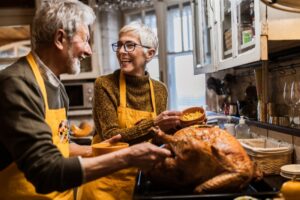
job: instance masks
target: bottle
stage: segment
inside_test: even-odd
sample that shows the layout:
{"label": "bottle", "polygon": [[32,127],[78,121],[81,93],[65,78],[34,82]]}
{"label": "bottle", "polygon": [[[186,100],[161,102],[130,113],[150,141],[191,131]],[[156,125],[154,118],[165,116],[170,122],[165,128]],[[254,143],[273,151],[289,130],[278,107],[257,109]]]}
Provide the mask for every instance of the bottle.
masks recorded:
{"label": "bottle", "polygon": [[244,116],[241,116],[239,122],[240,123],[236,125],[235,128],[236,137],[239,139],[245,139],[250,138],[250,129],[246,123],[245,122]]}
{"label": "bottle", "polygon": [[235,131],[235,124],[231,122],[232,118],[231,116],[227,116],[226,119],[226,123],[224,123],[224,130],[225,130],[234,136],[236,136]]}
{"label": "bottle", "polygon": [[224,130],[225,130],[234,136],[236,136],[235,129],[235,124],[233,123],[225,123],[224,126]]}

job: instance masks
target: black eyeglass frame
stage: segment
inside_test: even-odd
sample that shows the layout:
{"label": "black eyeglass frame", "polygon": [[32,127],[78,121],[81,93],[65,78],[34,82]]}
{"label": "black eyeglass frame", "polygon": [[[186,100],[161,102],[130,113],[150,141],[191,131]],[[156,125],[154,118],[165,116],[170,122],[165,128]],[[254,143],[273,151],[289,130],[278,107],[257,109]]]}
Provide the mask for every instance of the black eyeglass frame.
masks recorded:
{"label": "black eyeglass frame", "polygon": [[[142,45],[132,42],[126,42],[120,46],[118,46],[118,43],[120,42],[117,42],[110,45],[112,45],[112,49],[115,53],[116,52],[120,50],[122,46],[124,46],[124,50],[127,52],[133,52],[135,50],[136,46],[140,46],[144,48],[150,49],[151,47],[146,46]],[[133,49],[132,50],[128,50],[127,44],[128,46],[128,44],[133,45]]]}

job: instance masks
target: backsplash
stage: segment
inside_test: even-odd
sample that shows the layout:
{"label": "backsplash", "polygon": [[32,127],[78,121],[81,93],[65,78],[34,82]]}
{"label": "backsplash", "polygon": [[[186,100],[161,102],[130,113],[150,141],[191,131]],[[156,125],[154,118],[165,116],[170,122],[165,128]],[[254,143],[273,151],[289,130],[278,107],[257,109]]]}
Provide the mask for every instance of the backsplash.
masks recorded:
{"label": "backsplash", "polygon": [[[269,64],[268,98],[268,111],[269,115],[268,119],[269,123],[275,123],[275,120],[285,120],[287,124],[291,119],[291,109],[284,100],[283,92],[285,83],[290,83],[294,80],[300,84],[300,59],[296,57],[284,62],[273,62]],[[246,96],[246,90],[251,86],[256,86],[254,70],[256,68],[261,68],[258,64],[257,66],[224,70],[206,75],[206,80],[208,80],[212,77],[223,82],[225,81],[226,73],[235,76],[235,81],[233,84],[229,84],[230,98],[228,98],[228,94],[224,94],[218,95],[214,89],[207,89],[206,94],[207,110],[224,113],[224,101],[228,101],[228,99],[233,103],[245,100]],[[260,128],[254,125],[250,125],[251,132],[252,132],[265,137],[274,139],[279,141],[283,141],[293,145],[294,149],[293,156],[293,163],[297,163],[300,164],[300,128],[299,131],[299,136],[295,135],[292,135],[263,128]],[[298,126],[300,123],[299,119],[300,113],[300,105],[296,108],[294,121]],[[257,104],[253,109],[257,109]]]}
{"label": "backsplash", "polygon": [[[224,107],[224,102],[233,103],[242,102],[249,99],[249,94],[253,94],[253,89],[256,85],[254,71],[255,68],[259,68],[261,66],[255,66],[250,68],[244,68],[223,70],[215,73],[207,74],[206,79],[208,84],[213,78],[226,83],[226,77],[229,74],[234,77],[234,82],[225,84],[227,88],[230,92],[226,94],[221,94],[217,95],[217,92],[208,85],[207,86],[206,94],[207,110],[224,113],[226,111]],[[280,65],[277,63],[272,63],[269,65],[268,98],[269,105],[268,106],[269,111],[269,116],[284,117],[292,117],[291,109],[284,100],[283,96],[284,86],[287,82],[289,89],[292,81],[296,81],[300,86],[300,59],[292,59],[285,63],[281,62]],[[300,105],[295,109],[295,122],[299,125]],[[257,105],[247,108],[253,110],[243,113],[237,113],[241,115],[250,112],[254,112],[253,109],[257,109]],[[253,118],[253,117],[245,115],[248,117]],[[300,102],[300,97],[297,97],[299,100]],[[251,99],[254,101],[255,98]]]}

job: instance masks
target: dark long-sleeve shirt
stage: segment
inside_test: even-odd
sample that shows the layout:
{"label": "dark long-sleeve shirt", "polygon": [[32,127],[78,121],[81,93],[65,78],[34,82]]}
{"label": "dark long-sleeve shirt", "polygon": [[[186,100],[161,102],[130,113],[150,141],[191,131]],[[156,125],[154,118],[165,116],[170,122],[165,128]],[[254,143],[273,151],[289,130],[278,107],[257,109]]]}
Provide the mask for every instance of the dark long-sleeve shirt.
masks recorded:
{"label": "dark long-sleeve shirt", "polygon": [[[14,64],[0,72],[0,152],[0,171],[15,161],[20,170],[24,173],[26,178],[36,187],[37,192],[46,193],[56,190],[61,191],[80,185],[82,182],[82,168],[78,157],[68,158],[64,158],[60,152],[52,142],[52,135],[51,130],[45,121],[45,107],[43,97],[32,71],[24,56]],[[45,80],[45,84],[48,98],[49,108],[54,109],[65,107],[67,110],[68,104],[68,100],[63,85],[53,86],[49,81]]]}

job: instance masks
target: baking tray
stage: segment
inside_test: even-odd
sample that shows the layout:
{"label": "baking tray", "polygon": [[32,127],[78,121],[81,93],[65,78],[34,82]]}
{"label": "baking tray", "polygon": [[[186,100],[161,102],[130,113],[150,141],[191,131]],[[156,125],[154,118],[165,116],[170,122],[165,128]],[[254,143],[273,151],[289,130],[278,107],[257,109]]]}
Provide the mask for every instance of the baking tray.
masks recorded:
{"label": "baking tray", "polygon": [[285,180],[281,177],[276,175],[272,176],[265,177],[261,181],[255,182],[251,182],[246,188],[241,191],[233,193],[221,193],[199,194],[193,194],[192,189],[178,189],[174,190],[166,188],[152,184],[142,172],[138,173],[135,190],[133,199],[137,200],[152,199],[220,199],[225,200],[230,199],[234,199],[235,197],[247,195],[261,199],[272,198],[277,196],[281,185]]}

